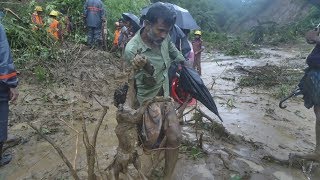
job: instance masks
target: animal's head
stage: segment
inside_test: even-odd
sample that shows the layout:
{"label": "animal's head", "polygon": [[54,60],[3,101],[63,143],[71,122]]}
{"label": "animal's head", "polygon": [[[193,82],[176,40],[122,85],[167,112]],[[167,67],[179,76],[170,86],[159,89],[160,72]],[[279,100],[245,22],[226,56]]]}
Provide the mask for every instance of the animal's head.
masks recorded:
{"label": "animal's head", "polygon": [[124,104],[125,103],[128,90],[129,87],[127,83],[126,83],[122,85],[115,90],[114,95],[114,105],[118,108],[120,104]]}

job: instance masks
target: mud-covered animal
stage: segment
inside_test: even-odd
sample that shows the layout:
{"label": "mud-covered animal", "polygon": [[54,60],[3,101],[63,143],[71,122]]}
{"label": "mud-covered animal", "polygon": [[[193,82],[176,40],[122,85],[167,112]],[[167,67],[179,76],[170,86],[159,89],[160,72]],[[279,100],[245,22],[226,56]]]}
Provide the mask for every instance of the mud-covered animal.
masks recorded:
{"label": "mud-covered animal", "polygon": [[122,85],[115,90],[114,95],[114,104],[117,108],[120,104],[125,104],[126,100],[126,98],[129,86],[128,87],[128,83],[126,83]]}
{"label": "mud-covered animal", "polygon": [[126,175],[130,178],[130,176],[128,173],[128,165],[132,163],[139,173],[140,179],[146,179],[144,175],[141,172],[141,165],[137,151],[138,136],[138,132],[137,125],[142,121],[143,115],[150,104],[155,102],[170,101],[171,99],[161,97],[157,97],[150,100],[141,105],[137,110],[133,109],[124,104],[126,100],[128,88],[128,84],[124,84],[115,91],[114,96],[114,105],[119,108],[116,115],[117,125],[115,130],[119,143],[117,150],[117,153],[113,162],[108,168],[109,172],[109,179],[119,179],[120,172]]}

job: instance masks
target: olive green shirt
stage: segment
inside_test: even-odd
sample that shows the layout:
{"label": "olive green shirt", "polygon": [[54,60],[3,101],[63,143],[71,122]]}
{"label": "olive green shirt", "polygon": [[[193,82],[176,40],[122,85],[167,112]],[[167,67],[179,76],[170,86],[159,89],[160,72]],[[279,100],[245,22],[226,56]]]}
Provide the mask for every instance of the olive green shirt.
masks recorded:
{"label": "olive green shirt", "polygon": [[145,70],[141,69],[136,71],[135,76],[136,88],[137,94],[137,98],[140,104],[147,100],[154,98],[160,91],[163,87],[164,97],[169,97],[169,85],[168,70],[170,66],[173,61],[184,61],[185,59],[181,53],[170,40],[169,34],[162,43],[161,46],[161,51],[152,49],[145,44],[141,38],[140,32],[144,29],[140,29],[136,34],[128,43],[126,46],[124,54],[125,60],[130,64],[139,50],[142,50],[141,55],[145,56],[148,60],[153,66],[155,70],[152,77],[154,78],[155,82],[153,86],[148,85],[144,80],[146,78],[151,77]]}

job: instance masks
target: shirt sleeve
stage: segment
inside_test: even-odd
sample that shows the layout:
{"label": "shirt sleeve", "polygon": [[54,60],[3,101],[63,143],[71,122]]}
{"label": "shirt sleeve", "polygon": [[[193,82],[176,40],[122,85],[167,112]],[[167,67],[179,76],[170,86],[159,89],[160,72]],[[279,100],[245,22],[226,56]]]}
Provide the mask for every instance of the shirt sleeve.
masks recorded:
{"label": "shirt sleeve", "polygon": [[127,63],[131,65],[131,62],[134,58],[136,53],[134,51],[133,45],[130,43],[128,43],[125,48],[124,54],[124,58]]}
{"label": "shirt sleeve", "polygon": [[185,61],[185,59],[182,54],[175,46],[171,41],[168,41],[169,45],[168,44],[169,51],[169,55],[171,60],[174,61],[178,62],[183,61]]}
{"label": "shirt sleeve", "polygon": [[17,75],[13,62],[12,56],[10,50],[9,45],[5,32],[4,28],[0,23],[0,81],[1,83],[0,84],[4,84],[11,88],[15,88],[17,86],[18,82]]}

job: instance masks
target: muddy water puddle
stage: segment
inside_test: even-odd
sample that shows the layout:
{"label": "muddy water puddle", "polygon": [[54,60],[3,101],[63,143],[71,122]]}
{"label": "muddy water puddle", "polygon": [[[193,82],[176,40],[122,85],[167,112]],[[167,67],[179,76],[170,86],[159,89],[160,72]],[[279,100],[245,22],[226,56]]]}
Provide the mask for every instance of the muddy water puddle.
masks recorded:
{"label": "muddy water puddle", "polygon": [[[76,92],[70,91],[66,88],[55,88],[52,90],[47,90],[30,93],[32,88],[27,86],[21,86],[25,88],[20,90],[23,97],[18,105],[11,107],[16,113],[11,116],[15,119],[8,131],[17,136],[22,137],[23,143],[10,150],[14,155],[12,162],[8,165],[0,169],[0,180],[33,179],[72,179],[69,172],[66,170],[66,166],[54,148],[46,141],[39,136],[35,132],[25,121],[31,120],[36,127],[41,128],[41,131],[53,140],[61,149],[65,155],[78,171],[79,176],[83,178],[87,176],[85,150],[83,143],[82,124],[82,118],[85,118],[90,139],[94,132],[97,120],[101,117],[102,107],[94,100],[89,100]],[[118,143],[117,139],[114,133],[114,129],[116,125],[115,116],[116,110],[106,98],[102,97],[98,100],[104,104],[109,105],[110,109],[101,126],[97,140],[97,154],[99,158],[99,166],[104,167],[110,164],[115,154]],[[28,118],[28,114],[34,115]]]}
{"label": "muddy water puddle", "polygon": [[[209,89],[214,96],[220,115],[224,119],[223,126],[232,134],[239,135],[249,142],[256,143],[263,149],[263,152],[258,152],[250,146],[239,143],[239,147],[231,147],[222,143],[220,147],[216,145],[208,145],[204,147],[215,149],[210,152],[216,152],[225,148],[232,149],[238,158],[230,162],[228,169],[237,173],[244,177],[242,173],[247,169],[250,173],[249,179],[270,179],[291,180],[307,179],[307,176],[301,170],[278,165],[273,163],[269,163],[261,160],[264,153],[270,154],[276,158],[284,160],[288,159],[289,153],[306,153],[311,152],[315,147],[315,119],[313,111],[306,109],[303,105],[302,97],[287,101],[288,109],[280,109],[278,106],[280,99],[276,99],[273,95],[273,90],[267,90],[256,87],[250,88],[240,88],[237,84],[243,72],[237,70],[239,66],[244,67],[265,66],[266,64],[279,66],[286,65],[295,68],[304,68],[303,54],[297,50],[270,49],[264,48],[259,51],[264,54],[261,59],[253,59],[242,57],[233,57],[225,56],[219,53],[203,54],[202,71],[203,73],[202,78]],[[180,169],[188,174],[189,179],[197,179],[199,174],[203,174],[202,179],[209,179],[205,172],[201,172],[202,167],[206,167],[216,179],[223,179],[232,177],[232,173],[220,174],[211,169],[219,169],[219,163],[207,161],[214,155],[210,154],[206,162],[198,161],[196,167],[183,158],[182,160],[184,165],[191,166],[186,170]],[[218,122],[219,121],[216,116],[204,107],[200,105],[204,111]],[[319,175],[308,175],[313,179],[318,179]],[[193,137],[190,132],[186,137]]]}

